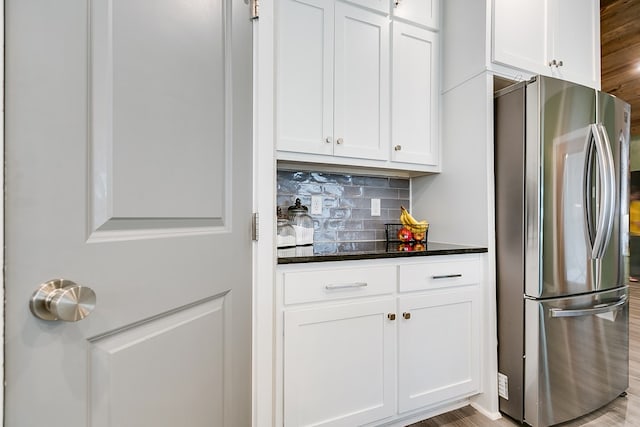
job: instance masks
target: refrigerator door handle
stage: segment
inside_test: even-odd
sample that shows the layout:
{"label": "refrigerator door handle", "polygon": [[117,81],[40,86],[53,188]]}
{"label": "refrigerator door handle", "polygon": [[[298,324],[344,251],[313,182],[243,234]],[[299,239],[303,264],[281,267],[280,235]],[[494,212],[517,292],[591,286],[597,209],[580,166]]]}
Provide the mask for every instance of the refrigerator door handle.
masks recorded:
{"label": "refrigerator door handle", "polygon": [[576,317],[600,314],[611,312],[616,310],[623,306],[627,301],[627,297],[623,295],[618,301],[611,303],[607,304],[597,305],[593,307],[584,309],[571,309],[567,310],[554,308],[555,309],[550,309],[550,316],[554,318],[572,317]]}
{"label": "refrigerator door handle", "polygon": [[592,124],[589,127],[589,131],[587,137],[585,162],[583,176],[583,201],[586,231],[591,252],[591,258],[594,259],[597,257],[597,251],[594,244],[597,222],[595,225],[592,216],[593,211],[592,202],[592,189],[593,185],[592,180],[593,173],[592,168],[594,155],[596,155],[595,150],[595,141],[597,130],[596,126]]}
{"label": "refrigerator door handle", "polygon": [[[602,222],[599,227],[603,229],[603,237],[599,249],[598,258],[603,257],[608,244],[612,235],[615,221],[616,201],[616,181],[614,161],[610,142],[607,131],[603,124],[598,123],[597,127],[601,136],[602,150],[598,153],[603,159],[605,170],[601,172],[603,180],[602,204],[603,214]],[[596,138],[596,144],[598,143]]]}
{"label": "refrigerator door handle", "polygon": [[[589,145],[585,171],[585,204],[589,238],[593,238],[591,259],[597,259],[602,257],[611,236],[613,229],[615,205],[615,181],[612,152],[604,127],[600,124],[590,124],[589,141],[593,141],[594,145]],[[594,147],[598,164],[599,186],[598,199],[599,197],[598,216],[596,224],[595,237],[593,237],[591,215],[591,180],[592,172],[590,166],[593,147]]]}

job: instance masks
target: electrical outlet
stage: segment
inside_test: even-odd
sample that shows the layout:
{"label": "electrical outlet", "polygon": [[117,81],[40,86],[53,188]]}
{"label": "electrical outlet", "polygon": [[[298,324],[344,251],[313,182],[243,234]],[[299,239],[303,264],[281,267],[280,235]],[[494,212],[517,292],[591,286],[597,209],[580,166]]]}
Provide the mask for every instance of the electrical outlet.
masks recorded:
{"label": "electrical outlet", "polygon": [[311,199],[311,214],[314,215],[321,215],[322,213],[322,197],[318,195],[314,195]]}
{"label": "electrical outlet", "polygon": [[381,215],[380,208],[380,199],[374,199],[371,199],[371,216],[379,216]]}

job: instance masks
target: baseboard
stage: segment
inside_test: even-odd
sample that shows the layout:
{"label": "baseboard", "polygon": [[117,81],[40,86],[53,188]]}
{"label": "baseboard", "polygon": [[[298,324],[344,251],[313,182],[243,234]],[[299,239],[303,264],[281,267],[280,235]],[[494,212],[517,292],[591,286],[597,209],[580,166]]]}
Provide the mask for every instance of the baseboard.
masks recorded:
{"label": "baseboard", "polygon": [[500,412],[495,412],[484,410],[486,409],[474,402],[471,402],[470,405],[477,411],[484,416],[494,421],[499,419],[503,417],[502,416]]}
{"label": "baseboard", "polygon": [[452,411],[469,405],[470,403],[468,399],[458,401],[433,408],[427,411],[412,414],[404,416],[400,416],[390,421],[374,424],[378,427],[405,427],[408,425]]}

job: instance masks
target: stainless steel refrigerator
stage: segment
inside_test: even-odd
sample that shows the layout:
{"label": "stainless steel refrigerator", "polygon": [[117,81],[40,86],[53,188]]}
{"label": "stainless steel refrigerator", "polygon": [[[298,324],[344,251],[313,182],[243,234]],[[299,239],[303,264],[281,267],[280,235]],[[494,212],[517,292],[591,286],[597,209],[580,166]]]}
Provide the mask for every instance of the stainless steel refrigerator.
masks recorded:
{"label": "stainless steel refrigerator", "polygon": [[500,411],[519,421],[538,427],[549,426],[581,416],[606,404],[625,392],[628,386],[628,262],[629,140],[630,106],[616,97],[593,89],[557,79],[540,76],[498,91],[495,97],[495,153],[496,253]]}

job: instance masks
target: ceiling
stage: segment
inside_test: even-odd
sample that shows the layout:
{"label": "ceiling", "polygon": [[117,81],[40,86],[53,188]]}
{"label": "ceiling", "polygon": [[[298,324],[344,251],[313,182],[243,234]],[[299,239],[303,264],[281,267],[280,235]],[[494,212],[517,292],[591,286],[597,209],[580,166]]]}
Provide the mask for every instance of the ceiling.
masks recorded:
{"label": "ceiling", "polygon": [[631,135],[640,137],[640,0],[600,0],[601,22],[601,82],[602,90],[618,97],[631,104]]}

